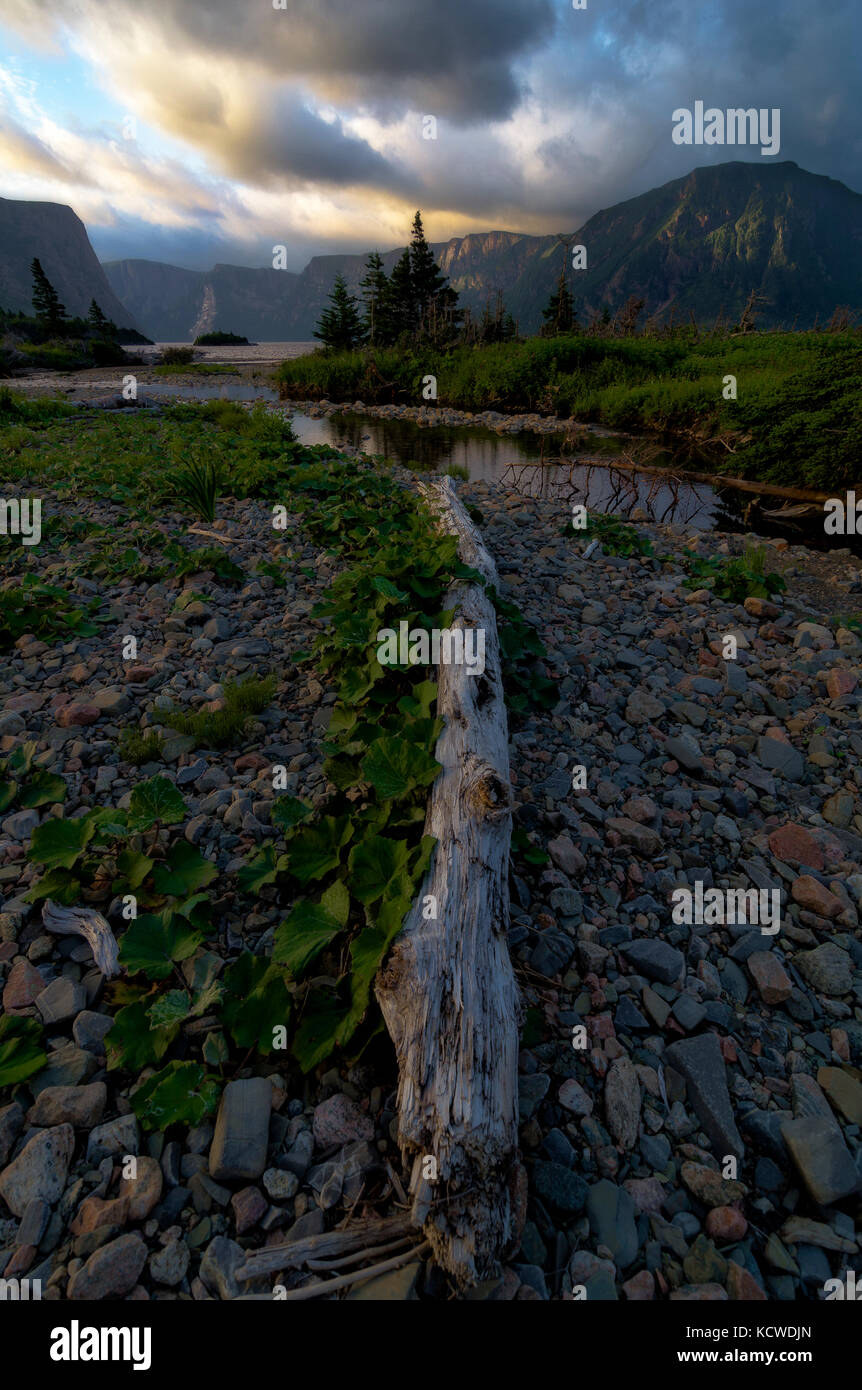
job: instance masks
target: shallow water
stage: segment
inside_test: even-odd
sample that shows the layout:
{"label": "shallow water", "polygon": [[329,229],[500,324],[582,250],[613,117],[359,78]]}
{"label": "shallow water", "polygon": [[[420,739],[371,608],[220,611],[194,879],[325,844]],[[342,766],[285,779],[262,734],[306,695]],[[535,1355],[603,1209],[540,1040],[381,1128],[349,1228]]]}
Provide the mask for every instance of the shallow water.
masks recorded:
{"label": "shallow water", "polygon": [[[627,517],[639,509],[649,520],[705,530],[737,531],[784,537],[791,543],[826,549],[835,548],[819,523],[787,524],[771,520],[755,510],[748,513],[755,495],[686,479],[680,470],[709,471],[709,463],[701,457],[672,461],[670,454],[656,458],[655,465],[669,467],[664,474],[614,466],[614,459],[633,443],[602,432],[590,433],[585,442],[588,453],[576,454],[561,436],[524,433],[503,435],[481,426],[421,425],[414,421],[351,413],[315,418],[296,410],[292,415],[293,427],[301,443],[354,447],[372,455],[382,455],[421,472],[443,471],[452,464],[465,469],[471,481],[481,480],[498,484],[532,497],[560,497],[561,511],[568,513],[575,502],[597,512]],[[261,401],[271,405],[280,403],[275,389],[252,381],[230,382],[211,377],[191,384],[148,383],[144,389],[147,396],[175,399]],[[307,344],[260,345],[261,349],[279,348],[279,361],[289,345],[294,356],[309,349]],[[251,350],[214,348],[209,351],[221,361],[227,352],[240,353]],[[765,505],[781,505],[772,498]]]}

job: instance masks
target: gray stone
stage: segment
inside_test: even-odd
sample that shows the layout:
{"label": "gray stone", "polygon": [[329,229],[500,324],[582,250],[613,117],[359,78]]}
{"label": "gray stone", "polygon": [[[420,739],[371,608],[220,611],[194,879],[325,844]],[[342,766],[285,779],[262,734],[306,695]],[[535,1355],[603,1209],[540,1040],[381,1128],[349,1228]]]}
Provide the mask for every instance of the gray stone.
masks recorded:
{"label": "gray stone", "polygon": [[728,1089],[725,1065],[717,1035],[712,1032],[671,1044],[664,1052],[663,1059],[686,1079],[691,1104],[718,1155],[732,1154],[742,1158],[744,1146],[736,1126]]}
{"label": "gray stone", "polygon": [[532,1180],[534,1190],[544,1200],[548,1201],[560,1211],[569,1214],[577,1214],[583,1211],[589,1188],[584,1180],[558,1163],[536,1160],[533,1165]]}
{"label": "gray stone", "polygon": [[782,1134],[795,1164],[813,1200],[823,1205],[829,1205],[855,1193],[860,1187],[860,1175],[846,1146],[839,1126],[834,1120],[830,1123],[821,1116],[808,1116],[787,1121],[782,1127]]}
{"label": "gray stone", "polygon": [[74,1130],[70,1124],[64,1124],[39,1131],[27,1143],[15,1159],[0,1173],[0,1193],[13,1213],[20,1218],[31,1201],[39,1199],[52,1204],[58,1200],[64,1189],[74,1146]]}
{"label": "gray stone", "polygon": [[246,1255],[242,1247],[225,1236],[216,1236],[209,1244],[200,1264],[200,1277],[206,1288],[223,1300],[231,1300],[237,1298],[240,1293],[246,1291],[246,1286],[238,1283],[235,1276],[236,1270],[245,1263]]}
{"label": "gray stone", "polygon": [[642,939],[622,944],[619,949],[629,963],[641,974],[652,980],[657,980],[666,984],[674,984],[684,967],[684,958],[681,952],[662,941],[654,939]]}
{"label": "gray stone", "polygon": [[48,1053],[46,1067],[27,1081],[29,1088],[34,1097],[46,1088],[55,1086],[76,1085],[88,1079],[96,1069],[98,1064],[97,1059],[92,1053],[70,1043]]}
{"label": "gray stone", "polygon": [[107,1088],[103,1082],[93,1082],[88,1085],[73,1087],[48,1087],[42,1091],[28,1113],[28,1123],[36,1126],[49,1127],[65,1123],[69,1123],[80,1128],[90,1129],[100,1121],[107,1101]]}
{"label": "gray stone", "polygon": [[113,1025],[114,1019],[109,1015],[84,1009],[78,1014],[73,1024],[72,1032],[75,1043],[81,1048],[101,1056],[105,1053],[104,1039]]}
{"label": "gray stone", "polygon": [[520,1075],[518,1079],[519,1111],[519,1116],[521,1123],[528,1121],[533,1115],[536,1109],[547,1093],[550,1085],[550,1077],[544,1073],[537,1073],[532,1075]]}
{"label": "gray stone", "polygon": [[690,738],[683,736],[669,738],[664,745],[664,752],[667,757],[676,761],[687,771],[696,775],[703,772],[704,766],[701,752]]}
{"label": "gray stone", "polygon": [[794,960],[795,966],[816,990],[833,997],[848,993],[852,987],[851,959],[848,953],[831,941],[819,946],[814,950],[798,953]]}
{"label": "gray stone", "polygon": [[619,1269],[626,1269],[637,1257],[638,1245],[634,1203],[628,1192],[608,1180],[603,1180],[589,1187],[586,1207],[591,1229],[597,1244],[605,1245],[611,1252]]}
{"label": "gray stone", "polygon": [[804,761],[800,752],[791,745],[780,740],[762,736],[757,740],[757,756],[762,766],[790,781],[797,782],[802,779],[804,771]]}
{"label": "gray stone", "polygon": [[154,1281],[162,1286],[175,1287],[180,1284],[186,1275],[190,1260],[190,1252],[184,1241],[177,1239],[170,1241],[161,1249],[151,1254],[149,1262],[149,1269]]}
{"label": "gray stone", "polygon": [[99,1163],[105,1156],[118,1154],[125,1155],[137,1155],[139,1146],[139,1130],[138,1123],[133,1113],[115,1118],[93,1129],[89,1136],[87,1148],[87,1160],[91,1163]]}
{"label": "gray stone", "polygon": [[104,1245],[93,1253],[86,1262],[70,1279],[67,1294],[70,1300],[85,1301],[124,1297],[134,1288],[147,1260],[147,1246],[139,1235],[130,1233],[120,1236]]}
{"label": "gray stone", "polygon": [[75,1017],[87,1005],[87,994],[83,985],[64,976],[60,976],[49,984],[37,997],[35,1002],[44,1023],[49,1024],[61,1023]]}
{"label": "gray stone", "polygon": [[615,1060],[611,1066],[606,1079],[604,1100],[607,1123],[614,1140],[623,1150],[633,1149],[637,1141],[641,1102],[640,1082],[634,1066],[627,1056]]}
{"label": "gray stone", "polygon": [[299,1187],[299,1179],[294,1173],[276,1168],[268,1168],[263,1175],[263,1185],[270,1198],[274,1201],[285,1201],[294,1197]]}
{"label": "gray stone", "polygon": [[5,1165],[14,1144],[23,1128],[25,1113],[22,1106],[16,1101],[0,1109],[0,1169]]}
{"label": "gray stone", "polygon": [[266,1078],[256,1077],[227,1083],[221,1099],[209,1159],[209,1173],[215,1180],[236,1179],[258,1179],[266,1167],[272,1092],[272,1085]]}

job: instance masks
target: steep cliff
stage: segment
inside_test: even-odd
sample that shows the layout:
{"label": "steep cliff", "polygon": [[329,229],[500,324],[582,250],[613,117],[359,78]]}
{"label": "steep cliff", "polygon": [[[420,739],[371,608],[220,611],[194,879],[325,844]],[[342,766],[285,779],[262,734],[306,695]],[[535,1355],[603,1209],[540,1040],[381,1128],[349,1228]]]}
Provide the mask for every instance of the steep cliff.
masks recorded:
{"label": "steep cliff", "polygon": [[136,318],[115,293],[91,245],[84,225],[70,207],[57,203],[20,201],[0,198],[0,307],[29,313],[32,308],[32,279],[30,266],[34,257],[39,259],[69,315],[85,316],[94,298],[107,317],[121,327],[140,328]]}

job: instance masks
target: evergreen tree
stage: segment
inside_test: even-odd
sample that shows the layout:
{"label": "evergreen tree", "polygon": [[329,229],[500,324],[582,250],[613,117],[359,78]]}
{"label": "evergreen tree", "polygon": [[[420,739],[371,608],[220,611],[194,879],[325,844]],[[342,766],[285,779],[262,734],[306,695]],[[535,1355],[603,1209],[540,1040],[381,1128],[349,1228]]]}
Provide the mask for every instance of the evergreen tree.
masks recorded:
{"label": "evergreen tree", "polygon": [[58,295],[44,271],[38,259],[34,258],[31,264],[31,272],[33,279],[32,304],[36,316],[44,321],[52,329],[58,329],[62,327],[66,314],[65,307],[60,303]]}
{"label": "evergreen tree", "polygon": [[392,342],[403,333],[413,331],[417,325],[410,250],[406,248],[395,266],[388,281],[384,305],[384,310]]}
{"label": "evergreen tree", "polygon": [[103,335],[108,335],[114,326],[110,323],[95,300],[91,298],[91,302],[87,317],[87,322],[94,330]]}
{"label": "evergreen tree", "polygon": [[572,296],[567,283],[565,268],[561,273],[556,289],[542,313],[544,322],[541,331],[542,337],[553,337],[577,331],[578,327]]}
{"label": "evergreen tree", "polygon": [[322,340],[326,347],[337,350],[351,350],[363,341],[363,327],[355,297],[349,294],[344,278],[339,273],[336,277],[330,297],[330,307],[323,311],[313,336]]}
{"label": "evergreen tree", "polygon": [[366,340],[372,345],[386,345],[391,339],[391,326],[389,322],[389,281],[384,270],[381,256],[376,250],[367,257],[365,275],[360,283],[365,310],[363,322]]}
{"label": "evergreen tree", "polygon": [[464,313],[458,307],[458,295],[449,285],[447,277],[440,270],[425,236],[420,211],[416,210],[411,235],[410,262],[415,322],[421,333],[436,343],[452,338]]}

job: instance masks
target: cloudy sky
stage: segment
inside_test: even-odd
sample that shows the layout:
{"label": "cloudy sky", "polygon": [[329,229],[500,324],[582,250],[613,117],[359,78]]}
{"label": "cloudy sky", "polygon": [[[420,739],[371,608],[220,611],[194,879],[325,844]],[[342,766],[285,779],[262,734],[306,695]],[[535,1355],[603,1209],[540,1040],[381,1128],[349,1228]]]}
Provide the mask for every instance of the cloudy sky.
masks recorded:
{"label": "cloudy sky", "polygon": [[66,202],[83,218],[100,257],[142,256],[203,269],[218,260],[250,265],[271,264],[273,244],[286,244],[289,268],[298,270],[317,252],[403,245],[414,208],[421,206],[431,240],[496,228],[537,232],[573,230],[594,212],[711,161],[762,158],[758,150],[677,146],[671,139],[673,111],[702,99],[707,105],[781,108],[781,159],[839,179],[862,192],[862,121],[859,117],[860,0],[587,0],[584,10],[570,0],[61,0],[0,0],[0,196]]}

